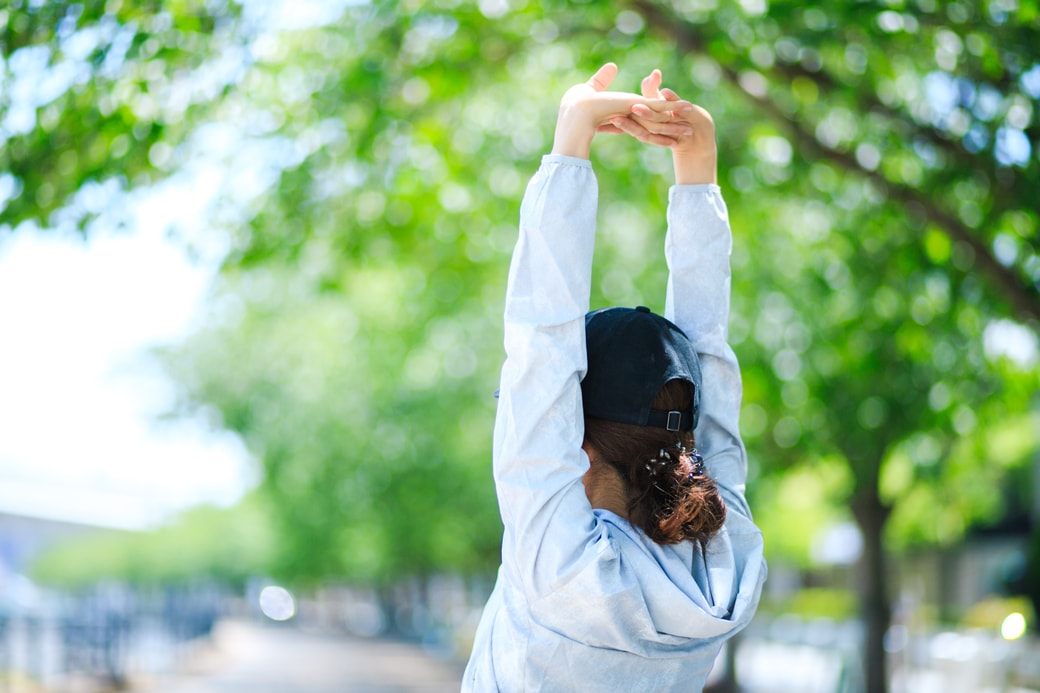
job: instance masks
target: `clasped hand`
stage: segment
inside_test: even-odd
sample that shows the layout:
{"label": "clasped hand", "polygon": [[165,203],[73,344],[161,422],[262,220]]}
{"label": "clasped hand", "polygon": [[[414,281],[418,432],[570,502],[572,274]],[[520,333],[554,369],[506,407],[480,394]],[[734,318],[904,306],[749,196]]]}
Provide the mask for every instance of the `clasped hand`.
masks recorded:
{"label": "clasped hand", "polygon": [[641,94],[607,91],[618,72],[617,64],[607,62],[588,81],[571,87],[562,97],[552,153],[588,158],[593,138],[596,133],[627,134],[644,143],[672,149],[677,183],[715,183],[716,155],[714,122],[706,109],[681,99],[672,89],[661,88],[662,78],[660,71],[656,69],[641,81]]}

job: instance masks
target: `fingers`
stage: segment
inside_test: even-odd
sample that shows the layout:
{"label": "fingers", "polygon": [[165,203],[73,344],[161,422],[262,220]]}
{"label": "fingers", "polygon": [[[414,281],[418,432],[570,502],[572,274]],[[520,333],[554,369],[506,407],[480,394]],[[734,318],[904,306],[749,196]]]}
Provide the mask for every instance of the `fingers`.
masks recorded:
{"label": "fingers", "polygon": [[664,99],[668,101],[679,101],[680,97],[671,88],[662,88],[662,72],[658,69],[654,69],[650,74],[642,80],[641,87],[642,94],[645,98],[652,99]]}
{"label": "fingers", "polygon": [[662,135],[673,139],[677,139],[691,136],[693,133],[693,129],[689,124],[677,121],[663,122],[665,123],[644,120],[636,116],[632,116],[626,119],[653,134]]}
{"label": "fingers", "polygon": [[641,92],[644,97],[650,99],[658,99],[662,98],[660,91],[662,76],[660,70],[654,69],[650,74],[641,81]]}
{"label": "fingers", "polygon": [[641,81],[641,93],[644,98],[658,102],[663,101],[667,104],[662,107],[649,105],[645,108],[641,106],[632,108],[633,115],[645,121],[663,123],[673,121],[676,115],[682,115],[693,109],[689,102],[681,102],[680,98],[673,90],[661,87],[662,81],[662,74],[659,69],[655,69]]}
{"label": "fingers", "polygon": [[618,73],[618,68],[615,63],[609,62],[599,68],[593,76],[588,80],[588,84],[596,91],[603,91],[607,89]]}
{"label": "fingers", "polygon": [[641,142],[664,147],[671,147],[676,145],[679,137],[689,133],[689,128],[680,124],[654,124],[653,131],[633,118],[625,118],[618,117],[610,119],[610,124],[615,129],[611,130],[603,130],[603,132],[615,132],[628,134]]}
{"label": "fingers", "polygon": [[663,99],[648,100],[644,103],[638,103],[633,105],[630,110],[632,115],[649,122],[666,123],[682,119],[694,109],[693,104],[680,100],[668,100]]}

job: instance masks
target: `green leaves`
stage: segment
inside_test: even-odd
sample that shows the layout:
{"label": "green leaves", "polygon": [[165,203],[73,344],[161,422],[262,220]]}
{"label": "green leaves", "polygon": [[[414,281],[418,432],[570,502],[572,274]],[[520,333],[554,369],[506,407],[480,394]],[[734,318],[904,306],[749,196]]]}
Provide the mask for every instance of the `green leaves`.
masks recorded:
{"label": "green leaves", "polygon": [[76,4],[15,2],[0,13],[0,44],[3,60],[0,71],[0,193],[0,229],[32,220],[42,226],[67,224],[82,230],[99,211],[82,193],[95,185],[113,185],[119,189],[142,184],[166,174],[175,162],[174,150],[217,96],[246,68],[240,42],[246,36],[236,31],[237,6],[223,2],[129,3],[91,1]]}

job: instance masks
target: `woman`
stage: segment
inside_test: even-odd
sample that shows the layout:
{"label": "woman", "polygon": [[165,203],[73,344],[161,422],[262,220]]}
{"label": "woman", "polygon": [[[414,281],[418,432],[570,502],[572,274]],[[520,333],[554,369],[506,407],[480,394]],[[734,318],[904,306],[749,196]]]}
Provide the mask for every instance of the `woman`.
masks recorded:
{"label": "woman", "polygon": [[[510,268],[505,309],[505,357],[494,437],[494,475],[504,529],[499,577],[481,620],[463,684],[463,691],[700,691],[724,641],[745,626],[754,612],[766,573],[760,534],[745,502],[746,454],[738,432],[741,385],[737,362],[727,343],[730,234],[726,209],[717,185],[714,125],[706,111],[661,88],[659,70],[644,79],[641,95],[607,91],[618,67],[606,64],[587,82],[568,89],[561,103],[552,150],[529,185],[521,208],[520,233]],[[664,319],[643,308],[588,312],[598,191],[588,155],[596,132],[623,133],[672,151],[677,185],[671,189],[665,247],[669,276]]]}

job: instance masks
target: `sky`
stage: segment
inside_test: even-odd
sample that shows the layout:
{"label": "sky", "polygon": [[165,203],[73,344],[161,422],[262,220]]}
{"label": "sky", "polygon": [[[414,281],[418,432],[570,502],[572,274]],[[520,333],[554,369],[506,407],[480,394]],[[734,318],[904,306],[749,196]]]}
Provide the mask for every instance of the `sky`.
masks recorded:
{"label": "sky", "polygon": [[215,263],[193,260],[165,234],[166,222],[173,216],[192,215],[183,194],[173,190],[141,200],[137,216],[142,221],[130,232],[101,230],[88,241],[68,233],[22,229],[0,241],[0,511],[121,527],[146,527],[168,518],[179,509],[201,502],[232,504],[255,482],[255,467],[240,441],[232,433],[211,431],[203,422],[189,419],[161,423],[160,416],[172,407],[177,391],[148,351],[155,346],[175,343],[187,335],[204,302],[215,271]]}

